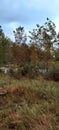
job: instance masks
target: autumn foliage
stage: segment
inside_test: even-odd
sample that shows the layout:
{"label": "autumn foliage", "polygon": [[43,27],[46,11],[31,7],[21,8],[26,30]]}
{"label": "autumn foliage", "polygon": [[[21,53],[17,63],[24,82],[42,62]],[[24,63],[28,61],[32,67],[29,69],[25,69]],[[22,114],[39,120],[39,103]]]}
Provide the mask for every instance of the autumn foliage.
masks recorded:
{"label": "autumn foliage", "polygon": [[27,38],[27,37],[24,27],[21,27],[21,26],[15,29],[17,30],[13,31],[15,38],[15,42],[12,42],[9,38],[8,39],[5,35],[3,31],[1,25],[0,28],[0,66],[9,65],[13,72],[13,68],[17,67],[17,72],[12,73],[14,76],[15,77],[19,79],[20,77],[25,76],[33,78],[39,75],[48,72],[46,73],[51,72],[53,72],[54,68],[56,72],[56,68],[57,69],[59,74],[59,67],[57,67],[57,61],[59,65],[59,35],[56,31],[56,27],[54,23],[50,20],[47,17],[47,19],[43,26],[41,26],[38,24],[36,25],[36,29],[32,29],[34,30],[29,32],[29,37],[30,39],[28,43]]}

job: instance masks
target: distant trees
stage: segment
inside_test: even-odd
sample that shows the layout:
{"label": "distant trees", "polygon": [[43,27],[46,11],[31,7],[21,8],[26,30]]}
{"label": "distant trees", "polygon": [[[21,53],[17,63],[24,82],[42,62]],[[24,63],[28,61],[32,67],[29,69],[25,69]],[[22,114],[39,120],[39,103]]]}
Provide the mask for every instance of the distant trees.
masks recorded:
{"label": "distant trees", "polygon": [[38,24],[36,25],[36,29],[32,29],[34,30],[29,32],[30,34],[29,39],[30,37],[30,44],[26,44],[27,37],[26,36],[25,32],[24,27],[21,27],[21,26],[17,28],[16,27],[16,31],[14,31],[15,40],[15,44],[13,46],[13,56],[14,56],[13,58],[19,66],[23,67],[23,72],[25,71],[24,69],[25,68],[27,67],[27,70],[29,70],[25,72],[29,72],[28,71],[30,72],[32,71],[32,75],[34,75],[34,73],[39,72],[39,69],[45,69],[47,73],[49,70],[49,69],[54,67],[54,63],[56,59],[57,60],[59,56],[58,57],[59,53],[59,49],[57,48],[56,50],[55,45],[59,47],[59,34],[57,34],[55,29],[56,27],[54,23],[50,20],[47,17],[47,19],[43,26],[41,26]]}
{"label": "distant trees", "polygon": [[27,38],[24,27],[19,26],[15,31],[13,31],[15,39],[15,42],[12,42],[9,38],[5,37],[5,35],[1,26],[0,27],[0,65],[8,64],[9,63],[13,64],[13,66],[17,65],[19,69],[19,73],[18,74],[21,72],[22,74],[27,75],[29,74],[31,76],[29,77],[34,76],[39,73],[40,73],[39,71],[40,69],[45,70],[46,70],[47,73],[52,68],[54,68],[55,67],[57,60],[59,65],[59,33],[56,33],[56,27],[54,23],[50,20],[47,17],[47,19],[43,26],[41,26],[38,24],[36,25],[36,29],[33,29],[33,30],[29,32],[30,43],[28,45],[27,40]]}

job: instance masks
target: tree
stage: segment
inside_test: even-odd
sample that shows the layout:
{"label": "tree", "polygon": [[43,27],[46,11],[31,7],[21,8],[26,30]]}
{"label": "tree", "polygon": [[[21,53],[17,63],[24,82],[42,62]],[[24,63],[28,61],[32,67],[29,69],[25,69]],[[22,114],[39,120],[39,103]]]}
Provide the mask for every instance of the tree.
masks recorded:
{"label": "tree", "polygon": [[47,18],[47,20],[43,26],[38,25],[40,24],[35,25],[38,27],[35,29],[34,28],[32,32],[29,33],[31,34],[30,37],[30,42],[36,44],[38,44],[41,49],[42,51],[43,49],[44,54],[43,61],[44,59],[44,63],[46,67],[47,72],[48,70],[50,61],[51,61],[52,58],[53,60],[54,49],[54,45],[56,41],[57,43],[57,35],[55,29],[56,28],[54,23],[50,20]]}
{"label": "tree", "polygon": [[38,46],[32,43],[32,45],[31,43],[29,47],[30,55],[30,60],[31,64],[33,64],[37,65],[39,61],[38,56]]}
{"label": "tree", "polygon": [[12,48],[13,55],[13,59],[14,63],[20,65],[25,64],[29,62],[29,49],[27,44],[22,44],[19,46],[18,44],[14,44]]}
{"label": "tree", "polygon": [[0,65],[7,64],[8,64],[8,63],[10,60],[10,56],[11,52],[10,54],[11,46],[11,40],[9,38],[5,37],[5,35],[1,26],[0,27]]}
{"label": "tree", "polygon": [[21,27],[21,26],[15,29],[17,30],[12,32],[14,32],[15,40],[15,42],[20,45],[23,43],[26,43],[27,38],[26,35],[24,28],[25,27]]}

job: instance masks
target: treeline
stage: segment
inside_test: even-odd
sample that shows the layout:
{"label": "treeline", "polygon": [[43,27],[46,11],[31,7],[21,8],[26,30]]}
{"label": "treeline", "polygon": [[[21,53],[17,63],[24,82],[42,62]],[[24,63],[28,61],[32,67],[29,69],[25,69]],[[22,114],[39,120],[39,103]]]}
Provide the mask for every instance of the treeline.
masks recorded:
{"label": "treeline", "polygon": [[[9,66],[12,68],[17,68],[16,77],[18,78],[22,76],[27,76],[28,78],[28,76],[32,78],[38,76],[40,74],[42,74],[50,72],[53,70],[54,71],[53,75],[54,73],[59,71],[59,33],[56,32],[56,27],[54,23],[50,20],[47,17],[47,19],[43,26],[41,26],[38,24],[36,25],[36,29],[34,29],[31,31],[29,31],[29,43],[27,43],[27,38],[28,38],[25,32],[25,31],[24,27],[19,26],[15,31],[13,31],[15,39],[15,42],[13,42],[7,37],[5,35],[1,26],[0,27],[0,66],[8,65]],[[12,70],[11,68],[11,73],[13,73]],[[59,77],[59,76],[57,76],[55,77]],[[51,78],[51,75],[50,76]]]}

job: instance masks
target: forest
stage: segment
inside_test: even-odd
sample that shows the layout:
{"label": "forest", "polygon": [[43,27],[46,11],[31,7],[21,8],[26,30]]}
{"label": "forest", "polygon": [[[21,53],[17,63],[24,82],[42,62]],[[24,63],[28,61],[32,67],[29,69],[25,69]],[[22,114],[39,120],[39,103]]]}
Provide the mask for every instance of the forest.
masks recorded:
{"label": "forest", "polygon": [[[35,78],[39,76],[40,75],[47,79],[50,79],[58,81],[59,79],[59,33],[56,32],[56,27],[54,23],[48,18],[47,18],[45,23],[42,26],[38,24],[37,23],[36,28],[31,31],[29,31],[29,35],[28,37],[25,31],[24,27],[20,26],[14,31],[13,32],[15,40],[15,42],[11,41],[11,39],[6,36],[5,35],[4,31],[3,30],[1,25],[0,27],[0,67],[8,66],[9,68],[9,74],[13,75],[14,77],[19,79],[19,78],[24,76],[30,78]],[[1,68],[0,71],[2,71]]]}

